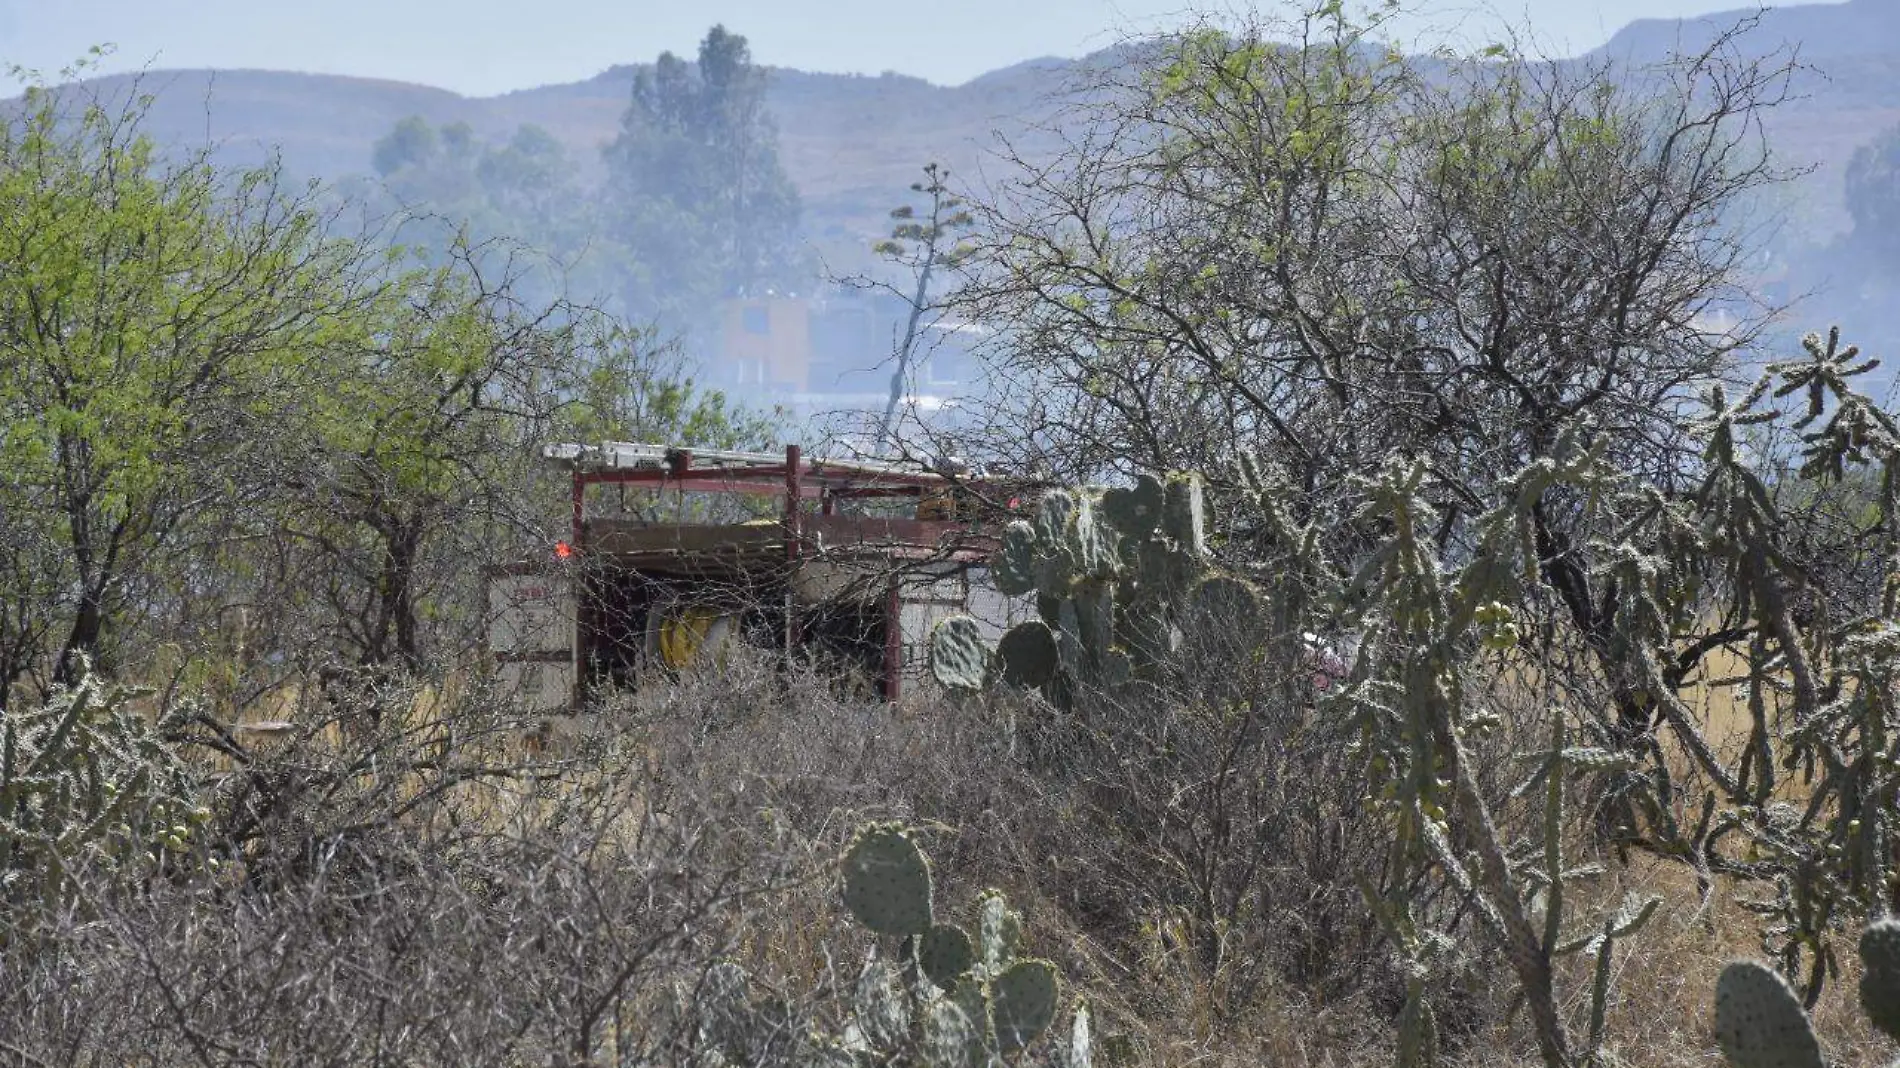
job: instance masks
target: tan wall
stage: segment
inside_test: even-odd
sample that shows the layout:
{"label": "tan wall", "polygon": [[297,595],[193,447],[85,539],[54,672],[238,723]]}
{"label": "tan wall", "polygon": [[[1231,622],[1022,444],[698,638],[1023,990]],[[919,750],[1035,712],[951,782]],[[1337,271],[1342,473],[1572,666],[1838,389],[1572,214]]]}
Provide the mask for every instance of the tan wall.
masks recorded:
{"label": "tan wall", "polygon": [[768,297],[729,300],[722,306],[719,361],[726,366],[745,365],[749,382],[760,368],[768,384],[782,384],[801,391],[808,389],[812,356],[810,325],[810,302],[802,298]]}

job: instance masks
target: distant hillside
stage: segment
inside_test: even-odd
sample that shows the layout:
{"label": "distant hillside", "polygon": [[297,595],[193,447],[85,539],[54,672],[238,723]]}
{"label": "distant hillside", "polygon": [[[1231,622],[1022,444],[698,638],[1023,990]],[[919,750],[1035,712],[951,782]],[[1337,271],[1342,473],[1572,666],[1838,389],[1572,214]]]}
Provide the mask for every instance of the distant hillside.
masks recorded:
{"label": "distant hillside", "polygon": [[[1059,112],[1054,98],[1081,65],[1113,63],[1122,55],[1113,51],[1080,60],[1040,59],[1018,64],[950,88],[903,76],[840,76],[779,69],[771,71],[769,103],[778,124],[786,169],[805,197],[807,230],[827,255],[863,249],[925,161],[941,161],[964,180],[982,180],[986,155],[1001,132],[1034,157],[1054,149],[1051,134],[1037,128]],[[397,121],[414,113],[437,123],[465,121],[483,135],[502,135],[523,123],[541,124],[565,144],[584,173],[599,173],[599,146],[613,137],[628,99],[635,67],[615,68],[583,81],[476,99],[418,85],[334,76],[253,71],[151,72],[141,85],[159,96],[149,128],[160,141],[176,144],[218,143],[232,161],[253,161],[277,147],[292,172],[332,178],[369,171],[370,145]],[[1799,41],[1803,57],[1818,69],[1797,80],[1801,98],[1770,120],[1770,132],[1787,161],[1818,167],[1806,183],[1798,217],[1804,231],[1819,236],[1845,227],[1840,194],[1841,168],[1856,147],[1900,121],[1900,0],[1855,0],[1767,11],[1748,41],[1761,51]],[[1645,62],[1707,43],[1716,31],[1753,13],[1742,10],[1690,20],[1633,22],[1590,57]],[[100,81],[108,89],[124,89],[127,78]]]}
{"label": "distant hillside", "polygon": [[1813,61],[1860,56],[1882,51],[1890,54],[1900,47],[1900,4],[1892,0],[1849,0],[1843,3],[1811,4],[1765,8],[1746,7],[1685,19],[1640,19],[1626,25],[1596,52],[1599,56],[1652,58],[1673,50],[1701,50],[1721,32],[1747,19],[1758,18],[1758,25],[1749,35],[1758,48],[1797,44],[1804,58]]}
{"label": "distant hillside", "polygon": [[1660,60],[1673,53],[1693,54],[1706,49],[1719,33],[1752,18],[1757,21],[1743,41],[1755,55],[1785,49],[1807,67],[1792,83],[1796,98],[1769,117],[1766,130],[1785,163],[1815,167],[1800,185],[1804,197],[1796,216],[1816,242],[1850,226],[1841,200],[1844,166],[1857,148],[1900,122],[1900,0],[1850,0],[1844,3],[1810,4],[1774,8],[1742,8],[1682,20],[1642,19],[1627,25],[1587,58],[1640,64]]}
{"label": "distant hillside", "polygon": [[[599,147],[614,137],[630,96],[635,67],[625,65],[578,82],[477,99],[412,84],[335,76],[257,71],[155,71],[136,80],[142,91],[157,94],[147,130],[163,144],[214,145],[232,163],[257,163],[276,150],[292,173],[330,178],[368,172],[372,143],[402,118],[419,114],[434,123],[467,122],[479,135],[500,136],[525,123],[540,124],[565,144],[585,175],[600,175]],[[940,161],[965,180],[979,180],[984,151],[994,147],[997,131],[1018,137],[1054,112],[1053,98],[1078,61],[1038,60],[986,75],[960,87],[942,87],[912,77],[828,75],[781,69],[770,70],[768,100],[779,129],[783,162],[804,198],[807,230],[821,246],[861,248],[887,224],[886,211],[899,202],[925,162]],[[91,83],[109,94],[124,93],[134,80],[116,76]],[[1030,136],[1028,145],[1048,147],[1045,137]]]}

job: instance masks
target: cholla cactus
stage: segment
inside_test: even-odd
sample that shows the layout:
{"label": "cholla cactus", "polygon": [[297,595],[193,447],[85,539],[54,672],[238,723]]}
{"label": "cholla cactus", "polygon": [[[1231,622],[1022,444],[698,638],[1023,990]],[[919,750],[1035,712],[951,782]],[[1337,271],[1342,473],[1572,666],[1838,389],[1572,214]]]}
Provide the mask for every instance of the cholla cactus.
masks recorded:
{"label": "cholla cactus", "polygon": [[[1808,1001],[1818,996],[1845,916],[1887,917],[1900,906],[1893,813],[1900,799],[1900,710],[1891,682],[1900,668],[1900,419],[1852,388],[1875,365],[1833,333],[1805,340],[1806,358],[1775,366],[1738,401],[1712,386],[1707,417],[1685,425],[1681,469],[1665,484],[1621,461],[1617,429],[1584,412],[1553,435],[1513,475],[1469,481],[1424,458],[1395,455],[1313,509],[1291,474],[1240,458],[1234,533],[1259,548],[1248,575],[1267,592],[1215,575],[1205,556],[1206,519],[1193,478],[1145,479],[1123,490],[1050,493],[1035,519],[1009,528],[992,570],[1005,593],[1035,593],[1041,616],[988,649],[973,624],[945,623],[932,643],[936,673],[950,687],[1029,686],[1067,707],[1083,681],[1109,687],[1179,680],[1182,648],[1295,656],[1285,638],[1324,623],[1356,635],[1357,648],[1315,706],[1327,723],[1354,725],[1367,776],[1364,803],[1389,826],[1388,885],[1446,879],[1475,919],[1456,932],[1430,930],[1401,890],[1371,902],[1405,958],[1409,979],[1401,1062],[1428,1063],[1433,1032],[1429,1000],[1447,941],[1477,939],[1500,952],[1514,973],[1545,1063],[1561,1068],[1601,1061],[1612,954],[1654,908],[1643,901],[1607,916],[1578,918],[1571,886],[1590,870],[1567,857],[1571,782],[1589,781],[1599,833],[1691,864],[1706,895],[1722,869],[1774,890],[1774,900],[1743,903],[1766,916],[1763,945]],[[1474,768],[1470,746],[1502,723],[1472,697],[1504,672],[1561,655],[1604,700],[1546,712],[1553,740],[1501,826],[1498,789]],[[1746,744],[1726,751],[1709,740],[1685,693],[1708,680],[1717,651],[1743,657],[1747,670],[1722,681],[1744,697],[1751,727]],[[1817,520],[1852,533],[1851,575],[1831,576],[1801,534]],[[1587,1001],[1560,989],[1562,954],[1589,954],[1596,964]],[[1773,465],[1748,440],[1755,435],[1787,435],[1799,445],[1798,470]],[[1751,1006],[1764,983],[1735,978],[1730,1003]],[[1804,806],[1784,806],[1788,775],[1800,775]],[[1871,984],[1900,973],[1869,958]],[[1196,619],[1241,621],[1194,634]],[[1862,954],[1885,952],[1879,924]],[[1883,1030],[1900,1017],[1868,1003]],[[1247,641],[1254,609],[1264,643]]]}
{"label": "cholla cactus", "polygon": [[1054,1068],[1088,1068],[1091,1062],[1090,1016],[1085,1005],[1075,1007],[1067,1042],[1050,1042],[1039,1058],[1030,1051],[1054,1024],[1060,1007],[1060,981],[1051,962],[1016,957],[1022,920],[997,890],[980,897],[975,937],[935,915],[930,864],[901,825],[875,824],[860,829],[843,861],[843,900],[855,919],[896,947],[889,957],[874,957],[861,973],[853,991],[849,1025],[841,1036],[795,1033],[781,1004],[752,997],[748,976],[736,965],[721,962],[708,972],[698,1000],[702,1042],[727,1062],[756,1067],[874,1063],[939,1068],[991,1068],[1010,1063],[1042,1063]]}
{"label": "cholla cactus", "polygon": [[[1620,753],[1569,743],[1563,711],[1552,710],[1552,744],[1520,791],[1543,797],[1544,816],[1528,851],[1497,825],[1466,755],[1464,737],[1486,731],[1483,713],[1463,700],[1461,671],[1472,656],[1507,654],[1524,636],[1510,604],[1539,559],[1525,536],[1523,509],[1553,485],[1590,488],[1600,469],[1600,452],[1572,435],[1557,443],[1556,455],[1519,473],[1504,505],[1471,525],[1483,548],[1467,566],[1449,571],[1434,554],[1427,532],[1441,524],[1427,497],[1426,467],[1399,456],[1366,483],[1362,514],[1393,532],[1350,573],[1325,563],[1312,530],[1297,528],[1258,467],[1243,471],[1242,490],[1273,540],[1288,548],[1301,574],[1276,588],[1272,605],[1250,581],[1217,572],[1208,561],[1206,519],[1198,477],[1142,478],[1129,490],[1056,492],[1045,497],[1034,523],[1012,524],[992,568],[1003,593],[1035,593],[1043,619],[1013,629],[990,651],[972,621],[952,619],[933,635],[933,661],[939,680],[957,689],[999,681],[1039,688],[1058,707],[1072,704],[1081,680],[1104,686],[1171,682],[1192,652],[1235,667],[1266,653],[1320,608],[1365,634],[1355,665],[1329,664],[1321,707],[1338,722],[1358,724],[1370,774],[1367,802],[1391,826],[1392,871],[1443,873],[1477,909],[1477,928],[1512,964],[1547,1063],[1563,1066],[1593,1061],[1602,1045],[1615,949],[1653,914],[1655,901],[1633,900],[1622,911],[1577,923],[1565,891],[1590,870],[1570,862],[1564,847],[1568,781],[1579,774],[1629,774],[1634,760]],[[1450,936],[1424,929],[1398,890],[1371,903],[1402,952],[1411,979],[1401,1023],[1401,1062],[1429,1064],[1436,1041],[1430,997]],[[1579,1043],[1565,1023],[1553,962],[1567,953],[1594,959],[1588,1028]]]}
{"label": "cholla cactus", "polygon": [[[129,706],[138,693],[86,673],[78,684],[55,693],[39,708],[7,711],[0,718],[0,906],[16,928],[32,911],[15,908],[36,900],[45,906],[58,903],[67,887],[69,870],[81,862],[103,859],[141,872],[169,855],[188,853],[196,828],[209,819],[209,811],[196,803],[193,777],[163,739],[170,723],[152,723]],[[188,717],[190,710],[178,708],[171,718]]]}

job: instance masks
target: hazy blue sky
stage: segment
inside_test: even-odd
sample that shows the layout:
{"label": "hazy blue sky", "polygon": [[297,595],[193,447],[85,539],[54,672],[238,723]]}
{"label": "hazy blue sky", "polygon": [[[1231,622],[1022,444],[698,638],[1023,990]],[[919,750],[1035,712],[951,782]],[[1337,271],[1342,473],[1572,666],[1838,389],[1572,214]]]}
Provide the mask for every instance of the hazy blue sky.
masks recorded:
{"label": "hazy blue sky", "polygon": [[[750,38],[755,58],[767,64],[823,71],[876,73],[889,69],[953,85],[991,69],[1043,55],[1077,55],[1113,43],[1119,36],[1181,21],[1181,10],[1210,6],[1181,0],[953,0],[943,3],[848,0],[115,0],[0,0],[0,61],[54,73],[95,44],[111,42],[119,49],[107,67],[256,67],[374,76],[424,83],[478,95],[584,78],[616,63],[650,59],[665,48],[689,55],[706,28],[717,21]],[[1428,27],[1484,37],[1499,13],[1530,28],[1559,54],[1587,50],[1633,18],[1696,14],[1736,7],[1739,0],[1501,0],[1491,9],[1439,4],[1434,15],[1409,21],[1407,33]],[[1215,0],[1213,9],[1231,11],[1247,5]]]}

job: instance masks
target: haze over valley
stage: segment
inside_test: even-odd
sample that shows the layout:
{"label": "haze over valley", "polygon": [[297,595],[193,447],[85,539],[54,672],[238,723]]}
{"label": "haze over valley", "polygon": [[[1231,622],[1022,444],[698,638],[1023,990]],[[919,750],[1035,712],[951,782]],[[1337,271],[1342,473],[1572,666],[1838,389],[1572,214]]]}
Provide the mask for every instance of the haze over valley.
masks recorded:
{"label": "haze over valley", "polygon": [[[404,208],[469,219],[482,236],[509,236],[556,255],[571,271],[564,281],[573,293],[658,322],[668,332],[691,335],[712,380],[740,387],[748,380],[731,343],[719,341],[720,305],[740,292],[629,283],[627,255],[614,250],[619,220],[571,214],[558,223],[520,213],[538,195],[564,201],[587,200],[611,180],[602,152],[620,133],[637,76],[653,70],[650,59],[566,82],[479,98],[397,81],[264,70],[167,70],[97,79],[93,86],[113,95],[133,84],[156,97],[145,129],[173,147],[212,145],[219,160],[248,166],[279,155],[288,172],[363,189],[381,185]],[[978,190],[1013,173],[997,152],[1005,145],[1025,164],[1045,161],[1079,128],[1073,106],[1093,76],[1139,55],[1138,45],[1119,45],[1079,59],[1030,59],[949,87],[891,71],[879,76],[821,74],[781,68],[760,68],[764,112],[775,134],[778,161],[797,196],[784,271],[748,293],[823,299],[841,277],[896,278],[871,250],[890,230],[889,216],[928,162],[947,166],[955,189]],[[1798,274],[1834,309],[1855,311],[1863,326],[1889,329],[1883,302],[1866,293],[1868,275],[1887,272],[1864,234],[1855,239],[1846,192],[1848,163],[1900,120],[1900,7],[1883,0],[1717,12],[1687,20],[1644,20],[1629,24],[1571,65],[1613,61],[1636,69],[1706,43],[1717,32],[1759,15],[1740,47],[1757,55],[1794,47],[1804,64],[1791,81],[1787,102],[1765,113],[1767,137],[1785,165],[1805,172],[1764,208],[1780,225],[1755,237],[1766,253],[1759,279],[1792,297],[1787,279]],[[465,130],[475,156],[513,147],[514,174],[493,165],[481,189],[473,183],[474,155],[462,163],[468,178],[447,175],[457,164],[417,160],[378,175],[375,146],[406,120],[440,130]],[[902,308],[889,302],[851,320],[877,324],[850,337],[862,359],[835,353],[817,374],[798,373],[774,383],[770,368],[749,374],[758,396],[838,392],[834,373],[849,365],[868,372],[888,356]],[[870,373],[847,392],[870,391]],[[517,194],[496,183],[527,182]]]}

